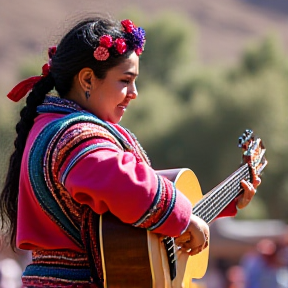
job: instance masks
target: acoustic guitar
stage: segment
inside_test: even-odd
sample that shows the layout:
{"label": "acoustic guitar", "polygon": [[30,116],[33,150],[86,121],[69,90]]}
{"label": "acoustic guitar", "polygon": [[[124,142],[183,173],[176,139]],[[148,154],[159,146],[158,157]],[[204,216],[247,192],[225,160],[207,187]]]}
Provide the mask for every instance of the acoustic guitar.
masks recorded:
{"label": "acoustic guitar", "polygon": [[[104,288],[179,288],[183,287],[188,288],[194,287],[192,281],[193,278],[202,278],[207,270],[209,251],[208,247],[198,254],[194,256],[188,256],[188,253],[182,251],[176,245],[178,238],[166,237],[124,223],[108,212],[101,215],[99,224],[100,246],[104,278]],[[242,150],[242,162],[240,167],[226,179],[210,191],[203,196],[198,180],[192,170],[188,169],[175,169],[159,171],[160,174],[175,182],[176,188],[186,195],[193,205],[193,213],[201,218],[207,223],[211,223],[230,202],[243,192],[240,181],[244,179],[250,181],[251,179],[251,169],[255,169],[256,174],[260,176],[267,163],[267,161],[264,155],[266,150],[261,139],[254,137],[253,130],[246,130],[239,139],[239,146]]]}

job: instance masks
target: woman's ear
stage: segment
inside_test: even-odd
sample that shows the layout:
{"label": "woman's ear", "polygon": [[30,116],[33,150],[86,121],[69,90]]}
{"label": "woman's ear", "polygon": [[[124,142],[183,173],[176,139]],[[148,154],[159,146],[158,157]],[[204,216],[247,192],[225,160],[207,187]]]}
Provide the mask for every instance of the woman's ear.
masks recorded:
{"label": "woman's ear", "polygon": [[93,70],[90,68],[83,68],[78,74],[78,80],[81,87],[84,91],[90,90],[91,86],[91,82],[93,75]]}

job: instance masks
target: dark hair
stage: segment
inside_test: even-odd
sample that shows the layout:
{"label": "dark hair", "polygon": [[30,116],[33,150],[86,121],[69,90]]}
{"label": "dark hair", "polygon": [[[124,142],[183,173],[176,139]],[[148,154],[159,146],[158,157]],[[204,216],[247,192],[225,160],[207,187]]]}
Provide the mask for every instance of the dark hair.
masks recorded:
{"label": "dark hair", "polygon": [[98,61],[94,58],[93,53],[95,49],[99,44],[99,38],[103,35],[110,35],[114,39],[122,37],[127,37],[123,31],[122,24],[118,21],[113,21],[108,19],[96,18],[91,19],[86,19],[78,24],[69,32],[66,35],[61,41],[57,47],[57,52],[52,58],[52,66],[50,71],[55,81],[55,88],[61,97],[64,97],[70,91],[74,77],[82,68],[87,67],[91,68],[99,79],[104,79],[108,70],[118,65],[132,53],[132,46],[124,55],[117,55],[116,53],[112,53],[108,59],[104,61]]}
{"label": "dark hair", "polygon": [[42,77],[40,81],[34,85],[26,100],[26,106],[21,110],[20,114],[21,120],[16,124],[17,137],[14,143],[15,150],[11,156],[7,175],[3,190],[0,197],[1,221],[2,219],[1,229],[8,234],[12,248],[15,249],[16,244],[17,212],[20,171],[22,158],[26,142],[29,132],[33,126],[34,120],[37,115],[37,106],[42,104],[47,93],[54,88],[63,99],[71,89],[74,77],[79,71],[85,67],[91,68],[94,72],[95,76],[101,79],[105,78],[108,70],[118,65],[133,52],[133,48],[129,46],[127,51],[121,55],[111,53],[108,59],[104,61],[98,61],[94,58],[93,53],[95,49],[99,44],[99,38],[103,35],[110,35],[114,39],[122,37],[125,38],[121,23],[116,21],[99,17],[85,19],[76,24],[62,39],[58,45],[56,53],[52,57],[50,71],[47,77]]}

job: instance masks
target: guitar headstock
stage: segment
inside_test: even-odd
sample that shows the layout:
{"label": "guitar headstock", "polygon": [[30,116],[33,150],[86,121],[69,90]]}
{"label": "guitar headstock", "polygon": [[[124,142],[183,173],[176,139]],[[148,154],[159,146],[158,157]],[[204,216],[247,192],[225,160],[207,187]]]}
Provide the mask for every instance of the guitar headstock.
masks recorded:
{"label": "guitar headstock", "polygon": [[243,163],[248,163],[248,164],[253,170],[254,168],[257,175],[261,175],[262,172],[265,167],[268,163],[268,162],[265,157],[266,148],[264,146],[261,139],[257,137],[255,137],[253,131],[249,129],[248,129],[244,131],[244,133],[239,138],[238,148],[242,148],[242,159]]}

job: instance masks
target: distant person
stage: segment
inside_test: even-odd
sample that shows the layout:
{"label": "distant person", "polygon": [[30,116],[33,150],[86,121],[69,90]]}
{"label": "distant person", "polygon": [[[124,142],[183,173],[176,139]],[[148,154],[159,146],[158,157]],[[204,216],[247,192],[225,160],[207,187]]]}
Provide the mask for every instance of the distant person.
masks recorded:
{"label": "distant person", "polygon": [[228,280],[229,284],[228,283],[228,288],[245,288],[245,275],[244,271],[242,267],[238,265],[234,265],[230,267],[229,267],[226,272],[226,276]]}
{"label": "distant person", "polygon": [[[192,214],[192,205],[182,192],[176,189],[174,183],[159,174],[151,167],[149,159],[133,134],[118,124],[132,100],[136,99],[138,95],[135,82],[139,74],[139,58],[144,49],[145,40],[145,31],[129,20],[115,21],[99,17],[81,20],[65,35],[57,46],[49,49],[49,62],[43,66],[42,75],[29,78],[18,84],[7,97],[17,102],[29,92],[25,106],[20,113],[21,119],[16,127],[15,151],[11,157],[8,173],[1,197],[1,214],[10,229],[12,246],[32,251],[32,263],[26,267],[22,277],[23,285],[28,288],[37,287],[103,287],[103,263],[101,258],[98,227],[99,215],[109,211],[124,223],[177,239],[184,239],[179,246],[190,255],[196,255],[208,246],[209,226],[200,218]],[[236,206],[242,208],[248,205],[261,181],[255,176],[252,183],[242,181],[245,192],[228,206],[221,216],[234,216],[237,211]],[[54,89],[58,92],[56,96],[50,92]],[[114,235],[115,240],[120,235]]]}
{"label": "distant person", "polygon": [[277,252],[279,252],[279,248],[276,242],[270,239],[264,238],[257,243],[254,253],[249,253],[245,255],[241,261],[241,266],[243,267],[245,276],[245,288],[281,288],[288,287],[288,281],[286,286],[282,286],[279,281],[280,279],[279,277],[284,263],[281,260],[281,255]]}
{"label": "distant person", "polygon": [[202,284],[201,282],[205,282],[205,288],[227,288],[227,281],[225,277],[223,269],[221,267],[221,260],[217,261],[214,259],[209,259],[209,265],[206,273],[202,279],[198,280],[194,280],[194,282]]}

